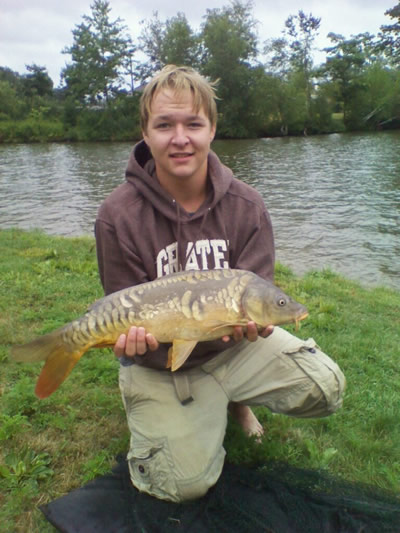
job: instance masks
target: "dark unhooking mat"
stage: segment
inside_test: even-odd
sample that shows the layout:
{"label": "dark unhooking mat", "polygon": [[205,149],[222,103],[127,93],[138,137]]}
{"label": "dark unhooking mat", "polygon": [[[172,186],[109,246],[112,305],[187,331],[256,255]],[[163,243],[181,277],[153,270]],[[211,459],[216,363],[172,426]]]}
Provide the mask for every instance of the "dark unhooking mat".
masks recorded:
{"label": "dark unhooking mat", "polygon": [[248,532],[281,533],[400,533],[400,499],[385,493],[377,493],[375,489],[336,480],[320,472],[300,470],[287,465],[275,464],[262,469],[254,469],[226,464],[218,482],[204,498],[189,503],[175,504],[155,499],[134,489],[130,481],[127,463],[123,460],[118,463],[111,473],[95,480],[84,486],[40,508],[48,520],[60,531],[67,533],[156,533],[182,532],[199,533],[244,533]]}

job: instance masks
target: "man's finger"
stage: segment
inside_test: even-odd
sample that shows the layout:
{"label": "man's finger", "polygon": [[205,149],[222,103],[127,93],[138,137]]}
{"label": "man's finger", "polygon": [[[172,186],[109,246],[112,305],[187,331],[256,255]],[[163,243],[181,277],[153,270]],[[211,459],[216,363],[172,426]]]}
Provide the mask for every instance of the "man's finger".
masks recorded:
{"label": "man's finger", "polygon": [[137,327],[134,326],[129,329],[126,342],[125,351],[125,355],[130,356],[135,356],[137,353]]}
{"label": "man's finger", "polygon": [[234,329],[233,335],[233,339],[237,342],[238,342],[242,340],[244,336],[244,332],[242,327],[240,326],[235,326]]}
{"label": "man's finger", "polygon": [[258,331],[257,326],[253,321],[249,321],[247,325],[247,339],[251,342],[253,342],[257,340],[258,336]]}
{"label": "man's finger", "polygon": [[125,352],[126,339],[126,335],[125,334],[121,334],[116,343],[114,347],[114,353],[118,358],[123,356]]}
{"label": "man's finger", "polygon": [[143,327],[139,327],[138,329],[137,327],[136,342],[136,352],[138,355],[142,355],[146,353],[147,350],[146,335],[145,329]]}
{"label": "man's finger", "polygon": [[146,340],[148,347],[151,351],[154,351],[158,349],[159,345],[158,341],[155,338],[152,334],[148,333],[147,335],[146,333]]}
{"label": "man's finger", "polygon": [[260,336],[264,338],[265,338],[272,334],[274,330],[274,326],[273,325],[269,325],[260,332]]}

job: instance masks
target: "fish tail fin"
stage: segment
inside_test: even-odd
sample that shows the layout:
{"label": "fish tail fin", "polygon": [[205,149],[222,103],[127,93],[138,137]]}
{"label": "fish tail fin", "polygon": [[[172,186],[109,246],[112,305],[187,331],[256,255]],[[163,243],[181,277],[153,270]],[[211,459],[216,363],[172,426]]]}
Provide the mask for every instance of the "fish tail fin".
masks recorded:
{"label": "fish tail fin", "polygon": [[61,384],[68,376],[74,367],[86,350],[84,349],[80,351],[72,352],[68,352],[61,346],[59,346],[51,353],[41,371],[35,389],[35,393],[38,398],[43,399],[51,395]]}
{"label": "fish tail fin", "polygon": [[11,348],[11,356],[14,361],[21,362],[35,362],[45,360],[49,357],[56,347],[62,344],[62,340],[60,330],[55,330],[55,331],[37,338],[30,342],[22,345],[16,345]]}
{"label": "fish tail fin", "polygon": [[16,361],[21,362],[32,362],[46,360],[39,377],[35,390],[35,394],[40,398],[45,398],[52,394],[66,378],[87,349],[87,346],[77,348],[73,351],[63,342],[61,330],[57,330],[48,334],[38,338],[26,344],[13,347],[11,353],[12,358]]}

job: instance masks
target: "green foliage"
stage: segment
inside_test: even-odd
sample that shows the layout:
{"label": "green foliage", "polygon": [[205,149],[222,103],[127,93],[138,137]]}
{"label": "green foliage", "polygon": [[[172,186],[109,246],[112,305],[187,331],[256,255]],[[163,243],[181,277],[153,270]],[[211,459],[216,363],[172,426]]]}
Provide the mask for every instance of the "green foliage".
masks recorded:
{"label": "green foliage", "polygon": [[253,0],[235,0],[222,7],[207,9],[199,30],[194,31],[183,11],[163,21],[156,11],[152,18],[141,22],[143,29],[134,43],[122,19],[110,19],[110,1],[94,0],[90,11],[72,31],[73,43],[62,51],[72,57],[62,73],[63,88],[55,89],[45,67],[34,64],[27,65],[27,72],[22,75],[0,66],[0,142],[99,141],[137,141],[141,136],[138,115],[138,88],[165,64],[191,65],[212,80],[218,80],[219,114],[217,136],[221,138],[238,138],[283,135],[297,135],[400,127],[400,76],[399,72],[400,42],[399,34],[400,4],[385,11],[392,24],[383,25],[377,36],[366,33],[346,37],[332,32],[328,35],[333,45],[325,49],[326,60],[315,69],[313,62],[315,39],[319,31],[321,18],[300,10],[286,19],[280,36],[268,39],[263,45],[264,57],[260,56],[256,21],[253,16]]}
{"label": "green foliage", "polygon": [[144,54],[148,56],[149,60],[141,63],[138,67],[138,74],[141,81],[145,81],[157,71],[167,64],[184,65],[195,67],[199,65],[199,39],[190,26],[184,13],[178,12],[176,16],[172,17],[164,22],[159,19],[158,12],[155,12],[152,19],[142,22],[143,28],[139,38],[140,43],[139,48]]}
{"label": "green foliage", "polygon": [[312,468],[322,469],[327,468],[337,452],[337,449],[330,447],[321,449],[316,443],[315,440],[306,439],[303,441],[307,452],[309,456],[310,466]]}
{"label": "green foliage", "polygon": [[315,74],[313,67],[314,42],[319,29],[321,19],[315,17],[311,14],[307,16],[303,11],[299,10],[298,14],[289,16],[285,23],[285,28],[282,33],[282,37],[269,40],[265,43],[264,52],[269,56],[268,67],[282,77],[287,85],[285,107],[286,109],[289,105],[291,109],[283,119],[282,125],[287,132],[298,134],[304,132],[309,128],[318,131],[320,127],[316,127],[314,119],[314,106],[312,100],[314,93],[313,78]]}
{"label": "green foliage", "polygon": [[9,118],[15,119],[20,118],[24,108],[24,104],[21,101],[18,96],[17,90],[12,86],[10,82],[6,81],[0,81],[0,122]]}
{"label": "green foliage", "polygon": [[32,114],[29,118],[19,121],[9,121],[11,120],[0,121],[0,142],[14,143],[15,142],[48,142],[65,140],[65,134],[63,125],[61,121],[54,119],[35,118],[35,112],[33,109]]}
{"label": "green foliage", "polygon": [[228,7],[208,9],[202,28],[201,37],[204,47],[204,56],[201,69],[203,73],[213,80],[219,80],[218,92],[219,100],[219,119],[218,134],[223,137],[240,138],[252,136],[252,116],[254,112],[250,99],[253,75],[251,63],[255,58],[257,53],[257,39],[255,31],[256,22],[251,14],[252,2],[242,3],[236,0]]}
{"label": "green foliage", "polygon": [[343,112],[343,119],[347,130],[376,129],[380,127],[393,117],[398,117],[398,93],[396,85],[397,74],[390,69],[380,56],[375,54],[377,47],[371,34],[365,33],[345,39],[340,35],[332,34],[328,35],[334,45],[326,50],[328,56],[324,71],[325,75],[331,80],[330,85],[335,89],[336,99]]}
{"label": "green foliage", "polygon": [[12,416],[10,416],[4,413],[0,415],[0,442],[4,440],[10,439],[21,433],[30,425],[26,416],[19,413]]}
{"label": "green foliage", "polygon": [[113,93],[121,86],[120,80],[127,55],[131,50],[131,40],[126,34],[127,29],[119,18],[114,21],[110,21],[109,16],[111,10],[109,2],[102,0],[95,0],[91,8],[92,12],[91,16],[83,15],[84,21],[73,30],[74,42],[72,46],[66,48],[63,52],[72,56],[72,63],[66,66],[62,74],[67,86],[67,92],[82,103],[88,101],[92,104],[104,98],[107,103]]}
{"label": "green foliage", "polygon": [[314,43],[320,25],[321,19],[315,17],[311,14],[307,16],[301,9],[296,16],[290,15],[285,23],[285,34],[288,40],[288,45],[290,50],[289,59],[291,66],[297,71],[303,72],[305,79],[309,82],[313,62],[312,55],[314,47]]}
{"label": "green foliage", "polygon": [[23,77],[23,92],[30,98],[37,96],[43,97],[52,95],[53,87],[53,83],[47,72],[46,67],[40,66],[35,64],[31,65],[27,65],[26,67],[29,73]]}
{"label": "green foliage", "polygon": [[110,455],[105,449],[93,457],[88,460],[83,466],[83,471],[82,482],[87,483],[95,478],[105,474],[110,471],[110,465],[112,462],[113,457],[110,457]]}
{"label": "green foliage", "polygon": [[93,109],[81,109],[70,106],[68,116],[64,117],[67,122],[67,132],[71,139],[82,141],[122,141],[141,138],[140,123],[138,113],[138,99],[137,95],[130,96],[122,95],[113,101],[105,108]]}
{"label": "green foliage", "polygon": [[36,485],[41,481],[45,480],[53,475],[53,471],[49,466],[51,461],[48,453],[36,454],[32,449],[26,449],[23,454],[19,456],[14,453],[6,454],[4,461],[0,466],[0,483],[8,490],[12,490],[22,485]]}
{"label": "green foliage", "polygon": [[396,6],[386,11],[385,15],[389,16],[394,22],[391,24],[381,26],[381,31],[379,35],[379,40],[377,44],[378,49],[383,52],[391,65],[398,68],[400,65],[400,0]]}
{"label": "green foliage", "polygon": [[[0,522],[5,531],[48,532],[47,526],[37,506],[57,498],[110,469],[115,457],[128,449],[129,435],[118,387],[118,363],[110,350],[92,349],[82,358],[64,384],[47,400],[38,400],[34,395],[34,387],[42,364],[17,364],[9,359],[9,347],[49,331],[81,315],[90,303],[102,296],[102,291],[98,277],[93,238],[53,238],[40,232],[2,230],[0,237],[0,354],[4,354],[0,368],[0,486],[1,501]],[[277,264],[276,281],[283,289],[308,307],[309,315],[295,334],[301,338],[313,337],[324,350],[339,363],[347,378],[347,388],[343,409],[329,418],[311,420],[297,419],[274,414],[261,407],[254,409],[266,432],[260,443],[248,438],[237,424],[230,420],[224,445],[227,451],[227,461],[251,465],[265,465],[269,460],[284,461],[299,467],[328,470],[331,474],[396,491],[400,491],[400,428],[397,422],[400,408],[400,387],[398,378],[400,293],[383,288],[367,289],[328,270],[310,272],[301,278],[296,278],[288,267]],[[295,326],[287,326],[293,333]]]}

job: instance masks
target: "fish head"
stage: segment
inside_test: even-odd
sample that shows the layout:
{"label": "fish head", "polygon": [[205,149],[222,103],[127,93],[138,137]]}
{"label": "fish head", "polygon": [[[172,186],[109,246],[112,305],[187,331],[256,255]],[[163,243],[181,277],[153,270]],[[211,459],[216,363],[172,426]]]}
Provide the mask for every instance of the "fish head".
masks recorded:
{"label": "fish head", "polygon": [[247,285],[242,297],[242,309],[249,319],[253,321],[258,325],[264,327],[268,325],[277,325],[295,322],[297,326],[299,321],[307,317],[308,313],[307,308],[303,305],[297,302],[272,283],[258,278]]}

